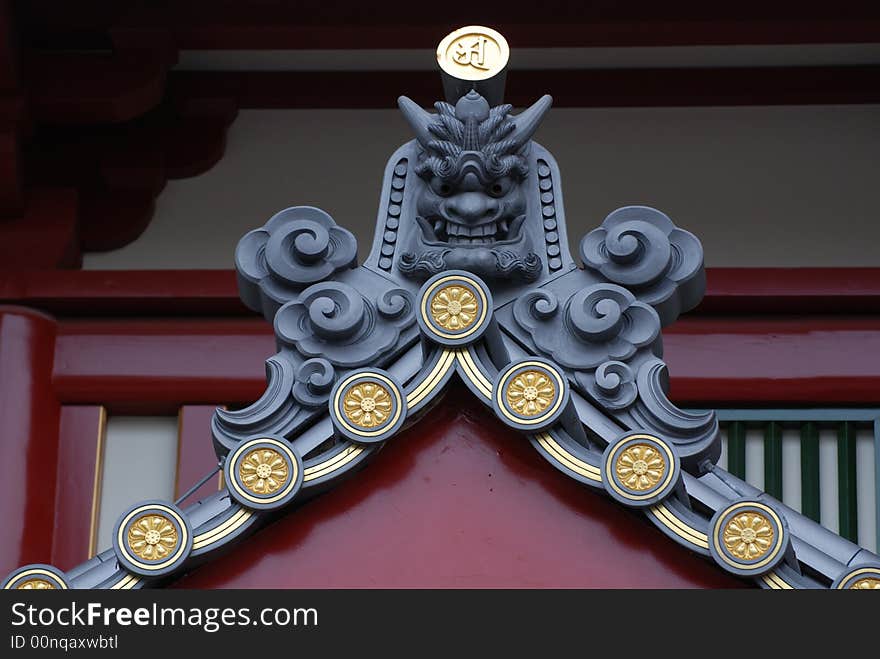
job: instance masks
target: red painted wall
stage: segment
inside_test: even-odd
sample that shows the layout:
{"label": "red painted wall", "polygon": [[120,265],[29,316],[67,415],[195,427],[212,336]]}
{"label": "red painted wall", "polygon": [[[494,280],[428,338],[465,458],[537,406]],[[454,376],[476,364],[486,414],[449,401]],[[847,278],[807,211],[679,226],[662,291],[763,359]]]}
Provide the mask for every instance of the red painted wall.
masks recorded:
{"label": "red painted wall", "polygon": [[187,588],[504,587],[704,588],[739,587],[741,583],[668,539],[643,518],[562,475],[543,460],[524,438],[503,426],[461,386],[454,382],[445,398],[424,419],[387,445],[366,467],[342,484],[257,533],[230,553],[181,579],[175,586]]}

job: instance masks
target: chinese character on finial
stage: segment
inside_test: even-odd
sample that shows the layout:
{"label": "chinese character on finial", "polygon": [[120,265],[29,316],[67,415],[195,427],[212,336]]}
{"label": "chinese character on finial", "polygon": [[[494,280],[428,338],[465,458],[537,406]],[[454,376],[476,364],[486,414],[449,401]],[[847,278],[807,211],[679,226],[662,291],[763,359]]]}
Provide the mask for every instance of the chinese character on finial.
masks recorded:
{"label": "chinese character on finial", "polygon": [[447,102],[454,104],[474,88],[493,106],[502,103],[509,52],[508,44],[502,35],[496,31],[482,26],[466,26],[452,32],[443,39],[437,48],[437,59],[442,72],[444,90]]}

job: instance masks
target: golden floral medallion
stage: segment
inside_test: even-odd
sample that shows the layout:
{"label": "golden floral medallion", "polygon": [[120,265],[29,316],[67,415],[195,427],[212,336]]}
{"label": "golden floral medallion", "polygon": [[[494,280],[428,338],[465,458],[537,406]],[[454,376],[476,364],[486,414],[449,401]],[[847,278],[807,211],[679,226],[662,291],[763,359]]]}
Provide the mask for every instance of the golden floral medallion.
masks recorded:
{"label": "golden floral medallion", "polygon": [[539,415],[551,405],[556,395],[556,388],[550,377],[545,373],[535,370],[527,370],[516,375],[508,384],[505,393],[507,401],[513,411],[527,417],[533,417]]}
{"label": "golden floral medallion", "polygon": [[391,394],[385,387],[375,382],[363,382],[352,387],[345,393],[343,401],[343,411],[347,419],[352,423],[362,428],[373,428],[386,422],[393,409]]}
{"label": "golden floral medallion", "polygon": [[178,546],[179,538],[177,529],[171,520],[163,515],[156,513],[148,513],[137,518],[128,528],[127,537],[128,546],[134,554],[143,559],[152,561],[165,558]]}
{"label": "golden floral medallion", "polygon": [[458,285],[449,285],[439,290],[431,300],[430,308],[432,317],[436,324],[449,331],[460,331],[470,326],[476,320],[478,309],[478,303],[475,295],[468,288]]}
{"label": "golden floral medallion", "polygon": [[762,514],[754,511],[748,511],[734,516],[725,524],[722,534],[723,540],[729,552],[738,558],[751,561],[760,558],[770,550],[773,544],[775,536],[774,528],[770,520]]}
{"label": "golden floral medallion", "polygon": [[242,485],[247,489],[256,494],[264,495],[273,493],[282,487],[288,478],[289,466],[286,459],[276,450],[264,447],[258,447],[247,454],[239,465],[239,475]]}
{"label": "golden floral medallion", "polygon": [[666,463],[661,454],[653,447],[646,444],[634,444],[623,450],[617,458],[615,465],[615,471],[622,485],[633,491],[644,491],[655,487],[662,479],[666,470]]}

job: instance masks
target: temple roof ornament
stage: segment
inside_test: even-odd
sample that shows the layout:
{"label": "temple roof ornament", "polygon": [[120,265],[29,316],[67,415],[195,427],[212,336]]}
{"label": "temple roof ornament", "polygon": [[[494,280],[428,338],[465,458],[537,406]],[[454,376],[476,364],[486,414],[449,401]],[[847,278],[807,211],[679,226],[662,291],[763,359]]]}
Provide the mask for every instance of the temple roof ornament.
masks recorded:
{"label": "temple roof ornament", "polygon": [[267,387],[262,397],[244,410],[216,410],[210,430],[227,489],[183,509],[178,502],[147,501],[133,505],[117,522],[113,547],[65,574],[47,565],[29,565],[9,575],[4,588],[136,588],[158,585],[208,559],[215,550],[243,539],[279,511],[291,510],[365,464],[406,424],[414,423],[454,376],[563,474],[643,515],[674,541],[732,573],[768,588],[876,588],[880,581],[880,557],[845,540],[717,466],[721,448],[716,414],[684,412],[667,399],[669,376],[663,359],[661,329],[698,304],[706,288],[700,241],[658,210],[636,205],[614,211],[579,243],[580,268],[569,250],[559,171],[552,154],[532,139],[553,103],[547,95],[517,115],[501,101],[509,49],[500,33],[472,25],[449,35],[437,49],[446,95],[430,113],[403,96],[398,103],[416,138],[395,150],[386,166],[372,247],[362,265],[356,265],[356,238],[320,209],[298,206],[283,210],[240,240],[235,256],[241,299],[273,325],[279,352],[266,361]]}

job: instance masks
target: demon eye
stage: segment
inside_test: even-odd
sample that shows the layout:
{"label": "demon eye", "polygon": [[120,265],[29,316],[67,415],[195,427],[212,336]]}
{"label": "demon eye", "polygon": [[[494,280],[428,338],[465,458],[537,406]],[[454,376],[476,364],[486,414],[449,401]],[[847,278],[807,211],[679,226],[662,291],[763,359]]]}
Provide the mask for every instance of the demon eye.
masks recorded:
{"label": "demon eye", "polygon": [[448,196],[452,191],[452,186],[447,182],[435,176],[430,180],[430,186],[434,193],[443,196]]}
{"label": "demon eye", "polygon": [[510,190],[512,183],[508,176],[498,180],[489,185],[487,189],[488,194],[494,197],[501,197],[507,194]]}

